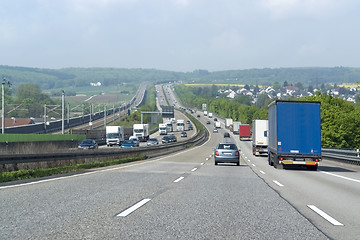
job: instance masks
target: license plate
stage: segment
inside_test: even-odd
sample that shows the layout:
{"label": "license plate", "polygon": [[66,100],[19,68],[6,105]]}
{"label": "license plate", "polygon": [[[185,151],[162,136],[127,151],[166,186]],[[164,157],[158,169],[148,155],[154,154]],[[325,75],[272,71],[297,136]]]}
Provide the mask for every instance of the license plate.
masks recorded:
{"label": "license plate", "polygon": [[285,160],[281,162],[283,162],[283,164],[293,164],[293,161],[291,160]]}
{"label": "license plate", "polygon": [[232,153],[226,152],[222,154],[226,155],[232,155]]}

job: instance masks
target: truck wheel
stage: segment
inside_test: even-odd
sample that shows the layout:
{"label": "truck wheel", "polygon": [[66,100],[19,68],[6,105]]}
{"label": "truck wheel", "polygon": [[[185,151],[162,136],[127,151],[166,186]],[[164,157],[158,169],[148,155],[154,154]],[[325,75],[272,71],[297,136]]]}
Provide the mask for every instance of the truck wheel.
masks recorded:
{"label": "truck wheel", "polygon": [[218,165],[218,162],[215,161],[215,165]]}
{"label": "truck wheel", "polygon": [[317,171],[318,166],[316,165],[314,166],[307,166],[307,168],[308,170]]}
{"label": "truck wheel", "polygon": [[277,158],[275,158],[275,160],[273,164],[276,169],[283,169],[284,166],[281,164],[279,162]]}
{"label": "truck wheel", "polygon": [[268,155],[268,162],[270,166],[274,166],[274,163],[272,161],[272,156],[273,158],[271,151]]}

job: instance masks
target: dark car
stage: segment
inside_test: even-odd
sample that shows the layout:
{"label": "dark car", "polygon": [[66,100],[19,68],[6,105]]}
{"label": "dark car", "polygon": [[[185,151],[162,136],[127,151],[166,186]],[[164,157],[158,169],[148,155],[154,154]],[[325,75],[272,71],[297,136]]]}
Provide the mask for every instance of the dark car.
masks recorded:
{"label": "dark car", "polygon": [[173,135],[169,135],[171,143],[172,142],[177,142],[177,137],[176,136],[172,134]]}
{"label": "dark car", "polygon": [[230,138],[230,134],[227,132],[224,133],[224,138]]}
{"label": "dark car", "polygon": [[187,134],[184,130],[181,134],[181,137],[187,137]]}
{"label": "dark car", "polygon": [[216,148],[215,151],[214,155],[215,161],[215,165],[218,165],[218,163],[234,163],[237,165],[241,164],[240,163],[240,156],[239,151],[235,143],[229,142],[225,142],[223,143],[219,143]]}
{"label": "dark car", "polygon": [[200,115],[198,113],[197,118],[200,118]]}
{"label": "dark car", "polygon": [[190,124],[190,121],[188,120],[185,122],[188,124]]}
{"label": "dark car", "polygon": [[123,148],[129,148],[136,147],[136,143],[132,140],[125,140],[121,145],[120,147]]}
{"label": "dark car", "polygon": [[190,124],[188,127],[188,130],[193,130],[193,125]]}
{"label": "dark car", "polygon": [[78,146],[79,149],[97,149],[98,147],[98,145],[95,140],[91,139],[84,139],[86,140],[82,140],[82,141]]}
{"label": "dark car", "polygon": [[208,124],[209,126],[210,122],[209,119],[208,121],[207,119],[206,124]]}
{"label": "dark car", "polygon": [[217,118],[214,118],[214,121],[218,121]]}
{"label": "dark car", "polygon": [[162,143],[170,143],[171,141],[171,140],[170,136],[166,135],[168,136],[164,136],[162,139]]}

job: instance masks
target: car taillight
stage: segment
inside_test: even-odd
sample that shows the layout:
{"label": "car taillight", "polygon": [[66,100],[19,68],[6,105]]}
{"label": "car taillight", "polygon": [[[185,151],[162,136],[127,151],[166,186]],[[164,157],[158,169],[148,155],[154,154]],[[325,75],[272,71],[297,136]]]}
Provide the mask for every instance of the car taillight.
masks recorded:
{"label": "car taillight", "polygon": [[239,156],[239,152],[237,150],[235,153],[235,156]]}
{"label": "car taillight", "polygon": [[216,157],[217,156],[219,156],[219,154],[217,150],[215,152]]}

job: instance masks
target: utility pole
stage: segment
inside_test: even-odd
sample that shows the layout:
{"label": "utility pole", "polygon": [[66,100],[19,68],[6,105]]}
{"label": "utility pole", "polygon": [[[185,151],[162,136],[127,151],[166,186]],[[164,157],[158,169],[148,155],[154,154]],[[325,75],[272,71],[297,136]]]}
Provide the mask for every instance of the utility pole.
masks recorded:
{"label": "utility pole", "polygon": [[67,106],[67,126],[69,129],[70,115],[70,103],[68,103]]}
{"label": "utility pole", "polygon": [[4,85],[7,83],[10,87],[10,81],[6,81],[5,77],[4,79],[3,77],[2,86],[2,134],[6,133],[5,132],[5,92]]}
{"label": "utility pole", "polygon": [[106,127],[107,121],[106,117],[107,119],[107,113],[106,106],[104,103],[104,126]]}
{"label": "utility pole", "polygon": [[46,113],[47,115],[46,110],[46,104],[44,104],[44,131],[46,134],[46,130],[47,126],[46,128],[47,122],[47,118]]}
{"label": "utility pole", "polygon": [[64,134],[64,113],[65,109],[63,108],[65,108],[64,103],[65,105],[64,101],[65,103],[64,98],[64,96],[65,94],[63,89],[62,94],[62,134]]}

